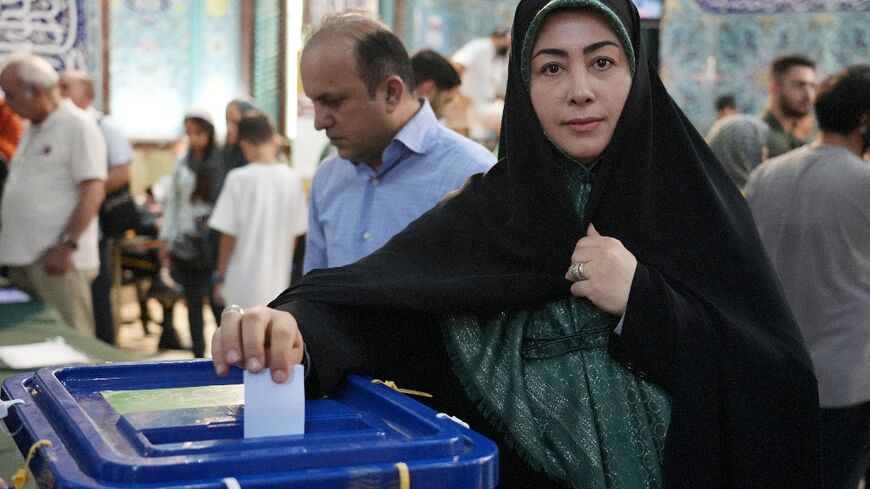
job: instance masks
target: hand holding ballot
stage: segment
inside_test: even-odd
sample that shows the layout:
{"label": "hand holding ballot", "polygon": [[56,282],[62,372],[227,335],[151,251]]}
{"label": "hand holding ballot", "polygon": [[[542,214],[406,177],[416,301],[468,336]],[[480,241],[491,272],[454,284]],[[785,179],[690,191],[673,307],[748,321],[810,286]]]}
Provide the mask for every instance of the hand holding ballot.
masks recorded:
{"label": "hand holding ballot", "polygon": [[301,364],[303,357],[303,340],[295,319],[291,314],[261,306],[243,310],[229,307],[221,315],[220,326],[212,338],[212,353],[216,375],[226,375],[231,365],[238,365],[255,374],[265,368],[271,369],[271,379],[280,384],[290,378],[292,365]]}

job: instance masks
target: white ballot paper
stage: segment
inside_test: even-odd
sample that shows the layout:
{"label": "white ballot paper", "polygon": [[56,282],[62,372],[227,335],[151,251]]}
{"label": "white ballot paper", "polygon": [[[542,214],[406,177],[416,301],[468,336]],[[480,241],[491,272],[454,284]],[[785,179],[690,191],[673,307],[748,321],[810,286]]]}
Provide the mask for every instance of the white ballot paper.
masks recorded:
{"label": "white ballot paper", "polygon": [[11,287],[0,287],[0,304],[10,304],[25,303],[31,301],[31,296],[21,290]]}
{"label": "white ballot paper", "polygon": [[304,381],[304,366],[295,364],[292,371],[292,380],[282,383],[274,383],[267,368],[255,374],[245,370],[244,375],[245,398],[244,415],[244,437],[247,438],[304,434],[305,408]]}
{"label": "white ballot paper", "polygon": [[48,338],[45,342],[0,347],[0,362],[13,369],[26,369],[77,363],[87,363],[91,361],[87,356],[67,344],[62,337]]}

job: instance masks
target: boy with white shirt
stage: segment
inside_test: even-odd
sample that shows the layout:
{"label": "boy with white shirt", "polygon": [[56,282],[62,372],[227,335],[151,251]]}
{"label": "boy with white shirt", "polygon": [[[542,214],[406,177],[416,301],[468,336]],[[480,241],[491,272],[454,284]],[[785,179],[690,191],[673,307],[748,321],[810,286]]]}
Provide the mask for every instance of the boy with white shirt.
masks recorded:
{"label": "boy with white shirt", "polygon": [[217,269],[214,278],[215,286],[214,293],[216,300],[245,307],[268,303],[289,285],[290,270],[296,237],[306,232],[308,211],[301,178],[293,168],[279,162],[276,157],[278,145],[272,125],[265,114],[255,113],[243,118],[238,125],[238,142],[249,164],[229,172],[209,220],[210,227],[220,232]]}

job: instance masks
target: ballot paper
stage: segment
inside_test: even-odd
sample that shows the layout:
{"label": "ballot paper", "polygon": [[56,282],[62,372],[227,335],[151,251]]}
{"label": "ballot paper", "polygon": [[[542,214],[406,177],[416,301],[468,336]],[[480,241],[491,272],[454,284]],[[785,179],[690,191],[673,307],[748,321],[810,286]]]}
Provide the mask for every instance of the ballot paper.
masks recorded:
{"label": "ballot paper", "polygon": [[0,362],[13,369],[28,369],[42,367],[75,363],[87,363],[91,360],[85,355],[67,344],[62,337],[56,337],[40,343],[35,343],[0,347]]}
{"label": "ballot paper", "polygon": [[283,383],[274,383],[267,368],[258,373],[244,372],[245,399],[244,414],[244,438],[275,436],[298,435],[304,434],[305,408],[304,381],[304,367],[300,365],[294,365],[292,373],[292,379]]}

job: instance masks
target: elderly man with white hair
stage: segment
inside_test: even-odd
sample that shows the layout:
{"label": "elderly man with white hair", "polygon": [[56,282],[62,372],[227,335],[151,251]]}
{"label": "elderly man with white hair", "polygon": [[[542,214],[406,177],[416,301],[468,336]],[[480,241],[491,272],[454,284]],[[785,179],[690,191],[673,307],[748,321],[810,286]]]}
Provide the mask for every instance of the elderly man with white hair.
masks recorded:
{"label": "elderly man with white hair", "polygon": [[17,286],[57,309],[69,325],[79,330],[93,334],[94,326],[90,286],[99,268],[96,214],[104,197],[107,171],[105,142],[94,118],[59,95],[57,73],[47,61],[34,55],[22,54],[9,57],[0,72],[0,87],[5,93],[7,105],[20,116],[30,120],[11,164],[0,207],[0,265],[9,266],[9,278]]}

